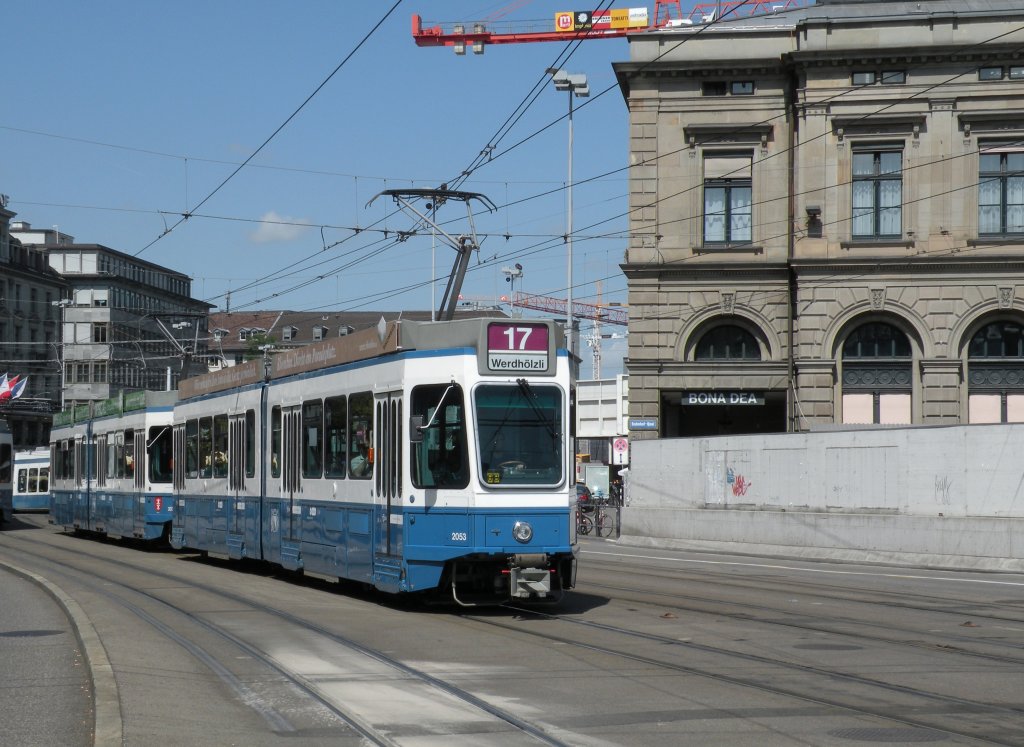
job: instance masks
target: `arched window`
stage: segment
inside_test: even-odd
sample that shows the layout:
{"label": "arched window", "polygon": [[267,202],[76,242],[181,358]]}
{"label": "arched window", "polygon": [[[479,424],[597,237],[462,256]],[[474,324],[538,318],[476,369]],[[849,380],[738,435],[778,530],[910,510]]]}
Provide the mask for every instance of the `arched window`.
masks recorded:
{"label": "arched window", "polygon": [[1020,323],[1007,321],[999,321],[984,326],[971,338],[968,354],[968,358],[991,358],[1024,357],[1024,328]]}
{"label": "arched window", "polygon": [[1024,422],[1024,326],[1019,321],[1001,320],[985,324],[972,336],[968,346],[968,419],[970,423],[989,423]]}
{"label": "arched window", "polygon": [[761,349],[755,337],[745,329],[736,325],[720,325],[711,329],[702,336],[695,349],[695,360],[702,361],[735,360],[761,360]]}
{"label": "arched window", "polygon": [[853,359],[880,358],[909,358],[911,354],[910,341],[904,333],[893,325],[883,322],[875,322],[860,325],[847,337],[843,347],[843,360]]}
{"label": "arched window", "polygon": [[853,329],[844,341],[842,349],[842,422],[848,424],[911,424],[911,395],[913,382],[912,349],[909,337],[894,325],[884,322],[868,322]]}

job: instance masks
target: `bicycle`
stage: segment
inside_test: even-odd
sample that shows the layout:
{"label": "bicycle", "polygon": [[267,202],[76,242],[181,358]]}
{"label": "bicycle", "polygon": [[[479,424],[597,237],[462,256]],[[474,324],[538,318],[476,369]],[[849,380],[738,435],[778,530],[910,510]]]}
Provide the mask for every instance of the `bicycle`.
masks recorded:
{"label": "bicycle", "polygon": [[595,532],[598,537],[608,537],[613,535],[616,530],[615,523],[607,508],[599,505],[596,509],[596,515],[594,520]]}
{"label": "bicycle", "polygon": [[579,535],[589,535],[594,528],[594,521],[592,517],[585,512],[577,508],[577,531]]}

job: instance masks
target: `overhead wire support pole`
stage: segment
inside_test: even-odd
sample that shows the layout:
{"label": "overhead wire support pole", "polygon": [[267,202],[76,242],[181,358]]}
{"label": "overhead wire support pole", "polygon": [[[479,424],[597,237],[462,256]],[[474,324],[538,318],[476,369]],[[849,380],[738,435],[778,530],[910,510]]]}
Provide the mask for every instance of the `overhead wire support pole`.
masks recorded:
{"label": "overhead wire support pole", "polygon": [[[437,189],[394,189],[380,192],[367,203],[367,208],[381,195],[390,196],[402,211],[412,215],[422,223],[430,226],[434,235],[439,235],[443,241],[455,250],[456,256],[437,314],[437,320],[450,321],[454,316],[460,292],[472,252],[479,249],[471,203],[475,199],[491,213],[498,209],[491,200],[481,193],[449,190],[443,186]],[[466,205],[470,235],[453,236],[436,222],[436,209],[449,200],[461,201]],[[417,208],[416,201],[426,201],[425,211]]]}

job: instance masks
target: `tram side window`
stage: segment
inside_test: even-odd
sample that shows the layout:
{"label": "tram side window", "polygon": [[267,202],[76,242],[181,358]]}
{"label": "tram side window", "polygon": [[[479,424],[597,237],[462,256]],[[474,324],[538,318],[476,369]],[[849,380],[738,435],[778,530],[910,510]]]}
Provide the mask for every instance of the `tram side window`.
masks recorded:
{"label": "tram side window", "polygon": [[117,479],[123,477],[124,472],[123,467],[124,450],[123,445],[123,434],[117,433],[115,434],[109,434],[107,438],[107,469],[106,474],[109,479]]}
{"label": "tram side window", "polygon": [[161,427],[151,427],[148,434],[147,445],[147,451],[149,463],[149,481],[156,483],[163,483],[172,481],[172,442],[171,429],[168,425]]}
{"label": "tram side window", "polygon": [[321,478],[323,474],[323,404],[321,400],[311,400],[303,403],[302,411],[303,425],[303,478]]}
{"label": "tram side window", "polygon": [[345,478],[347,470],[347,433],[346,429],[347,413],[346,400],[344,396],[329,398],[325,399],[325,456],[326,476],[332,478]]}
{"label": "tram side window", "polygon": [[37,488],[39,493],[46,493],[49,489],[49,475],[50,469],[47,467],[42,467],[39,471],[39,475]]}
{"label": "tram side window", "polygon": [[245,476],[252,479],[255,475],[255,461],[256,439],[255,414],[254,410],[247,410],[245,414],[246,442],[245,465]]}
{"label": "tram side window", "polygon": [[17,470],[16,492],[23,493],[28,492],[28,468],[21,468]]}
{"label": "tram side window", "polygon": [[61,441],[56,445],[55,454],[56,457],[55,462],[58,474],[56,479],[66,480],[71,478],[69,459],[70,452],[67,441]]}
{"label": "tram side window", "polygon": [[186,424],[186,478],[195,479],[199,477],[199,427],[198,420],[189,420]]}
{"label": "tram side window", "polygon": [[349,476],[358,479],[370,479],[372,475],[373,456],[372,451],[372,435],[373,397],[371,391],[352,394],[349,399]]}
{"label": "tram side window", "polygon": [[271,419],[271,473],[273,478],[279,478],[281,474],[282,429],[282,410],[280,406],[274,406],[272,410]]}
{"label": "tram side window", "polygon": [[212,462],[213,466],[213,478],[226,478],[228,474],[228,445],[229,441],[228,430],[228,419],[227,414],[214,416],[213,422]]}
{"label": "tram side window", "polygon": [[10,482],[12,477],[12,472],[13,468],[12,461],[12,448],[10,444],[0,444],[0,482]]}
{"label": "tram side window", "polygon": [[124,432],[124,477],[130,479],[134,478],[135,474],[134,429],[129,429]]}
{"label": "tram side window", "polygon": [[450,385],[416,386],[412,392],[410,416],[421,419],[424,427],[422,442],[413,444],[411,455],[412,481],[417,488],[465,488],[469,481],[464,400],[461,387]]}
{"label": "tram side window", "polygon": [[209,478],[213,476],[213,457],[212,453],[213,439],[213,417],[199,418],[199,452],[200,478]]}

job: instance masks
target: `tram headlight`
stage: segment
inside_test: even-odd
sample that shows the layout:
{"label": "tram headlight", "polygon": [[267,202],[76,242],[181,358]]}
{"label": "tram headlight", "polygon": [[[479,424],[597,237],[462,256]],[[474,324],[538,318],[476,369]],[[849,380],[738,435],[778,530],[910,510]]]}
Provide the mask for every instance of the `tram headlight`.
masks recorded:
{"label": "tram headlight", "polygon": [[513,527],[512,534],[516,540],[522,543],[526,543],[530,542],[533,536],[533,531],[532,527],[529,523],[522,521],[517,521]]}

